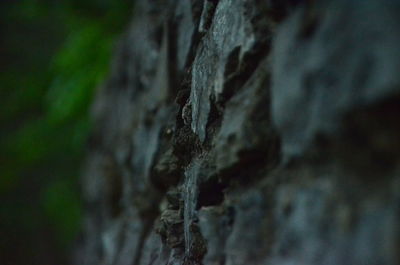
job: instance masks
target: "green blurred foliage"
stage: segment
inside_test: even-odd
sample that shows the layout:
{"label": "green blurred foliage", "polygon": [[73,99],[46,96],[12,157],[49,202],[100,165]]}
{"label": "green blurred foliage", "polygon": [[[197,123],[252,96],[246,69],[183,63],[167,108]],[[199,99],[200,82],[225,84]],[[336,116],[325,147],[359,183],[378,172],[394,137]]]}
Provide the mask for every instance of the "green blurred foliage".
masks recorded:
{"label": "green blurred foliage", "polygon": [[81,205],[78,188],[81,162],[85,154],[85,143],[91,128],[88,111],[96,89],[104,80],[108,72],[112,51],[119,35],[128,23],[132,8],[131,1],[113,0],[26,0],[11,2],[0,7],[2,34],[5,38],[0,41],[0,50],[2,58],[0,65],[0,151],[0,198],[3,202],[0,211],[0,223],[3,227],[12,226],[19,231],[29,231],[34,234],[45,224],[50,226],[59,244],[63,246],[70,244],[78,232],[81,216]]}

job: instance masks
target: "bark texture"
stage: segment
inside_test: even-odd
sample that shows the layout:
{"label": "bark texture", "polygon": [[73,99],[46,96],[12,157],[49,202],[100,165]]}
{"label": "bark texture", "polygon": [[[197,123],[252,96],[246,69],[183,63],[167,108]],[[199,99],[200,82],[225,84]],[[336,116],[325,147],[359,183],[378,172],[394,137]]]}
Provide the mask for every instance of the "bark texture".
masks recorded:
{"label": "bark texture", "polygon": [[79,251],[77,264],[90,265],[140,265],[183,264],[228,265],[260,264],[283,265],[400,265],[400,162],[400,0],[323,0],[319,1],[247,0],[163,0],[137,0],[134,20],[118,51],[110,78],[99,93],[93,109],[95,125],[83,183],[87,212],[84,228],[84,243]]}

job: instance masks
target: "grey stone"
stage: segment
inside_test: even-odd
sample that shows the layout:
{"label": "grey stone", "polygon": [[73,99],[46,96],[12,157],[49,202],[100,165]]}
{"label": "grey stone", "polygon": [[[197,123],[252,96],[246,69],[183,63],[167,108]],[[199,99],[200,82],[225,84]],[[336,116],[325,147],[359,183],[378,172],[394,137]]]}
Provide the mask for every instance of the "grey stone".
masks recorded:
{"label": "grey stone", "polygon": [[82,181],[82,190],[86,208],[82,236],[75,264],[94,265],[102,264],[123,265],[198,265],[272,265],[399,265],[400,219],[399,205],[400,177],[400,87],[398,73],[400,66],[400,2],[395,0],[323,0],[319,1],[197,0],[185,1],[137,0],[134,18],[117,50],[108,81],[99,89],[92,111],[94,128]]}

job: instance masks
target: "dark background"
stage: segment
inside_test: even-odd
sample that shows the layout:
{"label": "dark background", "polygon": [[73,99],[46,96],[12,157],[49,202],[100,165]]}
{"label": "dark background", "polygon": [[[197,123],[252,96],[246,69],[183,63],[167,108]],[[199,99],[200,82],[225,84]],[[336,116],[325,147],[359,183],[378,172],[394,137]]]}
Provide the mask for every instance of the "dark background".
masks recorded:
{"label": "dark background", "polygon": [[86,140],[90,130],[88,111],[95,90],[107,75],[110,59],[115,43],[128,22],[133,6],[129,0],[42,0],[10,1],[0,0],[0,202],[0,264],[5,265],[58,264],[69,264],[72,249],[79,237],[82,208],[79,193],[79,179],[81,163],[84,159]]}

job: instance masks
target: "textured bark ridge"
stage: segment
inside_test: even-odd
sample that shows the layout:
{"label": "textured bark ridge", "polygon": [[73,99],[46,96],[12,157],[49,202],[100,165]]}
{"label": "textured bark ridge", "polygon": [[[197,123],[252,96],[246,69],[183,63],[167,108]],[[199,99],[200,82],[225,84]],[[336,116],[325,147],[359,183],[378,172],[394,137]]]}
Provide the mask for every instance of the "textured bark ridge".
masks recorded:
{"label": "textured bark ridge", "polygon": [[118,51],[110,78],[99,93],[93,109],[95,125],[83,183],[87,211],[84,227],[84,243],[79,252],[77,264],[96,265],[204,264],[219,265],[269,264],[274,265],[400,265],[400,167],[400,2],[393,0],[324,0],[320,1],[196,0],[186,1],[138,0],[133,23]]}

